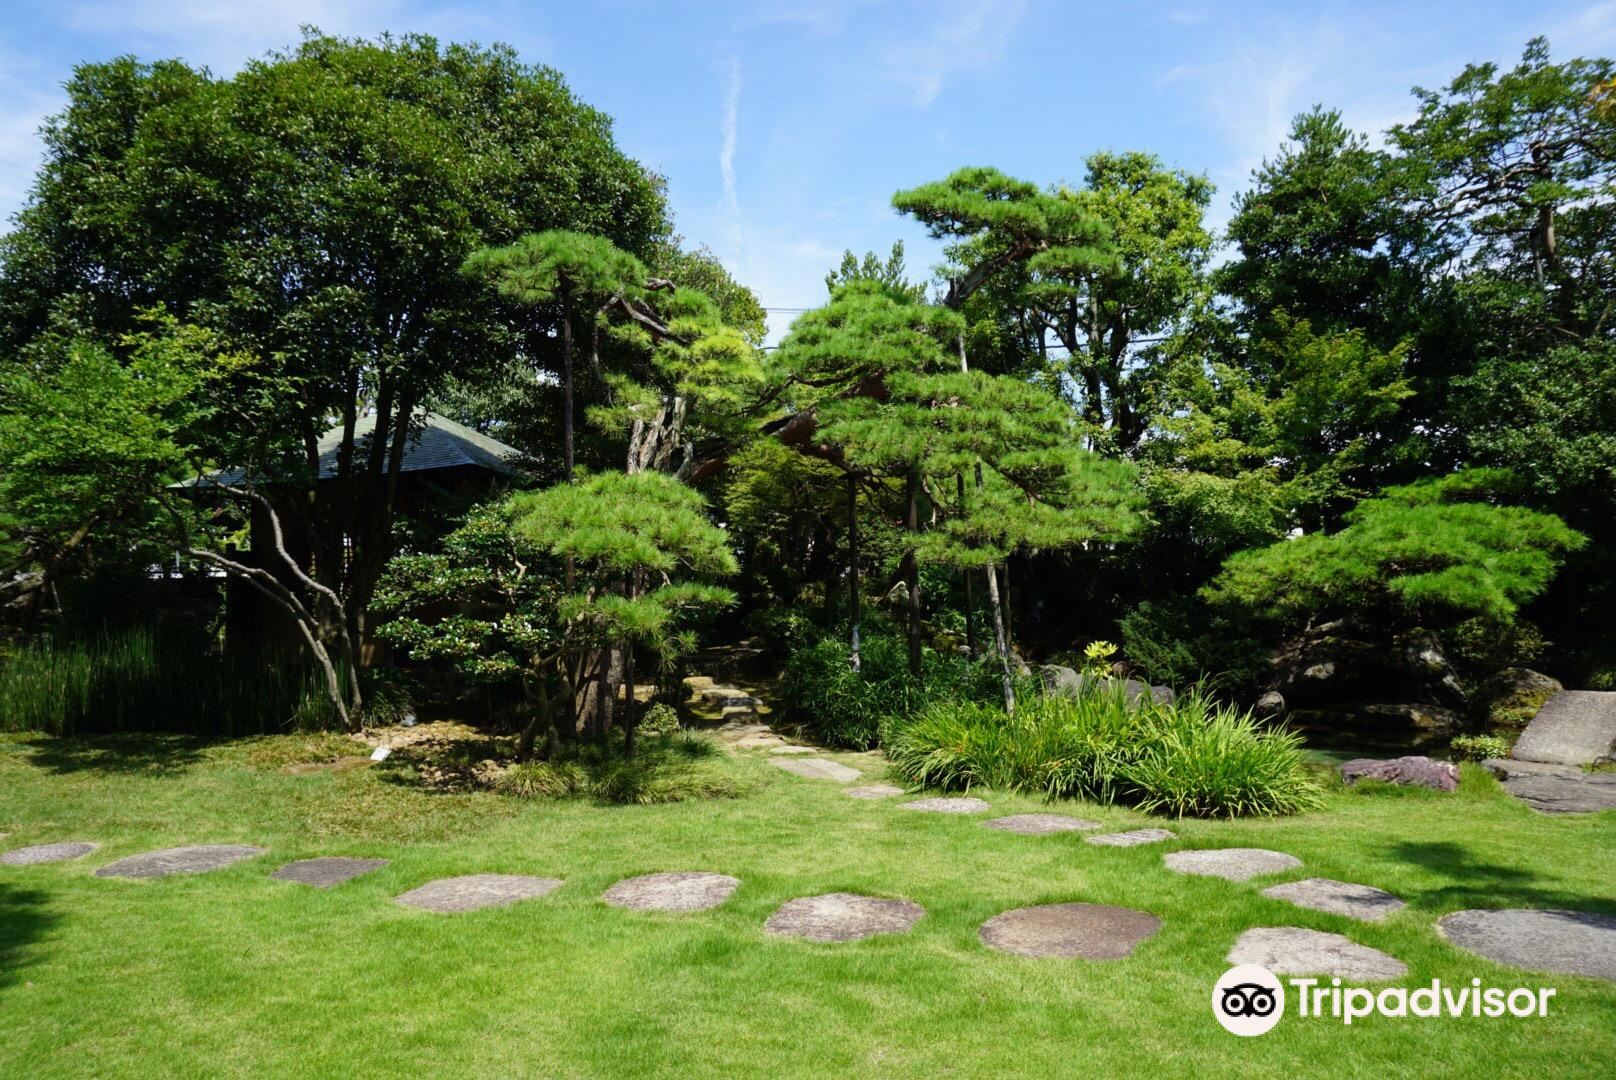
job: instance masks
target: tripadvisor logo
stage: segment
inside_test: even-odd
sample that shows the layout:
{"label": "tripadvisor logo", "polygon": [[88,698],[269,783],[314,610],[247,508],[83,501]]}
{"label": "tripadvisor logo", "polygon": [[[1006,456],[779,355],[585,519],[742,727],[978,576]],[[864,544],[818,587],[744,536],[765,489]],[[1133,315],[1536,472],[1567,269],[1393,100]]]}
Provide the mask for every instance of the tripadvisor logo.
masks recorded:
{"label": "tripadvisor logo", "polygon": [[[1557,994],[1556,988],[1514,988],[1484,987],[1478,977],[1468,985],[1450,986],[1435,978],[1429,985],[1415,988],[1391,987],[1378,990],[1342,985],[1342,979],[1332,978],[1326,986],[1320,978],[1292,978],[1287,981],[1295,994],[1298,1017],[1338,1019],[1345,1025],[1372,1015],[1395,1018],[1547,1016],[1549,1000]],[[1225,972],[1212,989],[1212,1013],[1226,1030],[1241,1036],[1258,1036],[1274,1028],[1286,1011],[1285,990],[1277,976],[1260,965],[1239,965]]]}

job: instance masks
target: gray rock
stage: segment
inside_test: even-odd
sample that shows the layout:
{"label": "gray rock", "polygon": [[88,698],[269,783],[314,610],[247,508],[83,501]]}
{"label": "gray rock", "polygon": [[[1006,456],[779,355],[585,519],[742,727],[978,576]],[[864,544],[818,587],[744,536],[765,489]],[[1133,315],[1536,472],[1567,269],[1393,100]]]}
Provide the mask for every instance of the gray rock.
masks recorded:
{"label": "gray rock", "polygon": [[329,888],[388,865],[389,860],[377,858],[320,857],[287,863],[269,875],[275,879],[311,885],[320,888]]}
{"label": "gray rock", "polygon": [[1163,923],[1153,914],[1125,908],[1084,903],[1063,903],[1010,910],[989,920],[979,928],[979,939],[991,949],[1023,956],[1095,959],[1120,959],[1131,955],[1136,945],[1157,933]]}
{"label": "gray rock", "polygon": [[216,870],[264,853],[265,849],[246,845],[204,845],[167,849],[129,856],[95,870],[96,877],[152,878],[178,874],[193,874]]}
{"label": "gray rock", "polygon": [[808,757],[788,757],[782,758],[772,758],[771,763],[780,768],[796,775],[811,779],[829,780],[844,783],[858,779],[862,775],[860,771],[827,759]]}
{"label": "gray rock", "polygon": [[1044,835],[1058,832],[1091,830],[1101,828],[1100,823],[1059,814],[1035,813],[1008,816],[983,822],[983,827],[1024,835]]}
{"label": "gray rock", "polygon": [[1515,759],[1565,765],[1582,765],[1591,764],[1610,757],[1616,744],[1616,691],[1562,691],[1548,700],[1521,734],[1510,755]]}
{"label": "gray rock", "polygon": [[1527,724],[1550,698],[1565,689],[1557,679],[1527,668],[1512,667],[1501,670],[1487,680],[1479,690],[1477,698],[1490,729],[1517,732]]}
{"label": "gray rock", "polygon": [[1298,906],[1366,921],[1380,921],[1406,907],[1405,902],[1388,892],[1369,886],[1320,878],[1310,878],[1265,888],[1261,893],[1266,897],[1288,901]]}
{"label": "gray rock", "polygon": [[1121,689],[1130,704],[1135,704],[1142,698],[1148,696],[1157,703],[1171,703],[1176,697],[1169,687],[1153,687],[1134,679],[1119,679],[1112,677],[1095,677],[1061,665],[1044,665],[1038,670],[1046,696],[1075,697],[1090,693],[1109,694]]}
{"label": "gray rock", "polygon": [[761,704],[761,700],[742,690],[731,687],[714,687],[699,691],[699,695],[708,706],[720,708],[737,707],[752,707]]}
{"label": "gray rock", "polygon": [[886,798],[904,794],[906,789],[893,785],[883,784],[878,784],[848,789],[844,793],[852,798],[869,800]]}
{"label": "gray rock", "polygon": [[1387,760],[1363,758],[1346,761],[1339,766],[1339,772],[1344,782],[1350,785],[1364,778],[1394,784],[1427,787],[1438,791],[1451,792],[1458,786],[1459,769],[1454,763],[1437,761],[1425,756],[1405,756]]}
{"label": "gray rock", "polygon": [[944,814],[966,814],[975,813],[991,809],[990,804],[980,799],[965,797],[946,797],[944,798],[930,798],[899,804],[899,809]]}
{"label": "gray rock", "polygon": [[397,904],[434,912],[456,913],[510,905],[526,899],[544,896],[562,885],[558,879],[506,874],[474,874],[431,881],[394,898]]}
{"label": "gray rock", "polygon": [[1437,923],[1439,932],[1454,945],[1498,963],[1534,971],[1564,973],[1616,981],[1616,916],[1565,910],[1505,909],[1460,911],[1442,917]]}
{"label": "gray rock", "polygon": [[80,858],[99,849],[100,845],[92,842],[58,842],[15,849],[0,854],[0,864],[13,865],[30,865],[66,861]]}
{"label": "gray rock", "polygon": [[909,900],[877,898],[848,893],[832,893],[819,896],[800,898],[786,902],[769,917],[764,928],[768,933],[826,943],[858,940],[881,934],[908,932],[924,914],[924,909]]}
{"label": "gray rock", "polygon": [[1176,834],[1169,830],[1158,828],[1147,828],[1114,833],[1084,836],[1085,843],[1101,846],[1129,847],[1165,841],[1174,838]]}
{"label": "gray rock", "polygon": [[1522,800],[1535,810],[1545,813],[1584,813],[1616,809],[1616,772],[1585,772],[1578,767],[1508,759],[1489,759],[1481,764],[1500,778],[1501,783],[1507,793]]}
{"label": "gray rock", "polygon": [[1176,692],[1170,687],[1163,685],[1150,687],[1150,694],[1155,704],[1170,705],[1176,703]]}
{"label": "gray rock", "polygon": [[1286,711],[1286,702],[1284,696],[1276,691],[1268,691],[1260,696],[1255,705],[1255,714],[1261,718],[1268,719],[1277,719],[1283,717]]}
{"label": "gray rock", "polygon": [[1286,853],[1256,848],[1189,849],[1163,855],[1164,865],[1177,872],[1190,875],[1219,877],[1230,881],[1243,882],[1259,876],[1276,873],[1301,867],[1301,861]]}
{"label": "gray rock", "polygon": [[1252,928],[1241,934],[1225,959],[1232,964],[1257,964],[1279,975],[1327,975],[1355,981],[1377,981],[1401,978],[1407,973],[1407,966],[1401,961],[1378,950],[1355,943],[1342,935],[1295,927]]}
{"label": "gray rock", "polygon": [[610,905],[633,910],[650,911],[691,912],[709,909],[725,902],[740,885],[739,879],[718,873],[676,871],[644,875],[620,881],[609,888],[603,895],[603,900]]}
{"label": "gray rock", "polygon": [[813,754],[817,752],[814,748],[806,746],[796,745],[782,745],[771,748],[769,752],[775,755],[806,755]]}

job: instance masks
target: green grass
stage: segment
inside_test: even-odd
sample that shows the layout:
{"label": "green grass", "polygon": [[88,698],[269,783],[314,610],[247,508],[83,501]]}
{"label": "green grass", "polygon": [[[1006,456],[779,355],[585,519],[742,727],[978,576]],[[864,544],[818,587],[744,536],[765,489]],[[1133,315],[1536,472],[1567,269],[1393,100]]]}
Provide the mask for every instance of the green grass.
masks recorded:
{"label": "green grass", "polygon": [[[643,806],[422,793],[369,768],[288,775],[284,763],[339,757],[329,740],[289,736],[210,745],[176,738],[63,741],[9,735],[0,751],[0,848],[83,837],[106,845],[85,861],[0,871],[0,1077],[573,1076],[1268,1076],[1382,1077],[1420,1071],[1523,1077],[1605,1076],[1616,1049],[1616,985],[1502,968],[1447,946],[1432,929],[1438,914],[1471,906],[1565,907],[1616,913],[1616,814],[1546,818],[1503,796],[1490,777],[1469,766],[1458,794],[1391,797],[1329,789],[1324,812],[1259,820],[1170,822],[1180,841],[1136,850],[1089,847],[1075,834],[1023,838],[979,827],[981,818],[910,814],[748,762],[764,786],[740,799]],[[1406,986],[1441,980],[1559,988],[1547,1019],[1367,1020],[1351,1026],[1288,1017],[1268,1036],[1243,1040],[1224,1033],[1209,1012],[1210,989],[1239,930],[1288,924],[1341,932],[1407,961]],[[1159,914],[1164,929],[1123,962],[1034,960],[991,953],[976,940],[980,922],[1011,907],[1070,899],[1122,904]],[[843,945],[815,945],[765,936],[761,923],[785,899],[837,890],[912,898],[928,912],[912,933]],[[502,910],[447,917],[399,908],[389,898],[434,877],[484,871],[563,877],[557,893]],[[744,883],[724,907],[689,916],[650,916],[604,907],[599,894],[625,876],[673,868],[725,871]],[[1261,883],[1316,875],[1382,886],[1411,906],[1382,924],[1363,925],[1260,897]],[[95,866],[152,847],[205,842],[256,842],[270,854],[210,875],[137,882],[93,878]],[[1216,845],[1268,846],[1299,856],[1305,868],[1251,886],[1175,875],[1160,865],[1164,849]],[[270,880],[266,872],[288,859],[331,854],[389,857],[387,868],[326,892]],[[1073,811],[1118,827],[1160,822],[1120,808],[1068,803]],[[1036,798],[977,791],[1005,813],[1045,808]],[[837,755],[881,779],[878,757]]]}

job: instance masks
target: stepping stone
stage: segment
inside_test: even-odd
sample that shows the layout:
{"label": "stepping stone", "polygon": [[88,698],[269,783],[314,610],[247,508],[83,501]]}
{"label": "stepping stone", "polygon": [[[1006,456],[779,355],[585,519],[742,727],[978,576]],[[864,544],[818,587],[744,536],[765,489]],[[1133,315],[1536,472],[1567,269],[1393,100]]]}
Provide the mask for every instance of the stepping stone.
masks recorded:
{"label": "stepping stone", "polygon": [[1616,773],[1583,771],[1580,766],[1558,765],[1511,759],[1486,760],[1483,765],[1498,776],[1505,791],[1542,813],[1583,813],[1616,809]]}
{"label": "stepping stone", "polygon": [[772,759],[772,764],[789,772],[806,778],[828,780],[844,783],[857,779],[862,775],[860,771],[827,759],[786,757]]}
{"label": "stepping stone", "polygon": [[1044,835],[1058,832],[1091,830],[1101,828],[1100,823],[1058,814],[1035,813],[1008,816],[983,822],[983,827],[1024,835]]}
{"label": "stepping stone", "polygon": [[396,903],[429,911],[445,913],[466,912],[485,908],[507,906],[526,899],[544,896],[564,884],[559,879],[503,874],[474,874],[431,881],[394,898]]}
{"label": "stepping stone", "polygon": [[923,812],[951,814],[966,814],[975,813],[991,809],[991,805],[980,799],[965,797],[946,797],[922,799],[898,805],[899,809]]}
{"label": "stepping stone", "polygon": [[1064,903],[1015,909],[998,915],[984,923],[979,930],[980,940],[991,949],[1023,956],[1095,959],[1121,959],[1131,955],[1135,946],[1153,936],[1162,927],[1161,919],[1149,913],[1120,907],[1082,903]]}
{"label": "stepping stone", "polygon": [[244,845],[204,845],[173,848],[129,856],[102,867],[93,873],[98,877],[115,877],[139,879],[160,877],[177,874],[194,874],[216,870],[264,853],[266,849]]}
{"label": "stepping stone", "polygon": [[818,896],[793,899],[785,903],[770,916],[764,926],[765,932],[820,942],[842,942],[858,940],[881,934],[908,932],[924,914],[923,907],[908,900],[877,898],[848,893],[832,893]]}
{"label": "stepping stone", "polygon": [[1084,837],[1085,843],[1103,846],[1129,847],[1159,842],[1175,838],[1176,834],[1169,830],[1158,828],[1147,828],[1115,833],[1093,835]]}
{"label": "stepping stone", "polygon": [[320,857],[287,863],[269,875],[274,879],[301,883],[321,888],[329,888],[370,872],[388,864],[389,860],[377,858]]}
{"label": "stepping stone", "polygon": [[1616,981],[1616,916],[1565,910],[1504,909],[1459,911],[1442,917],[1437,924],[1439,932],[1452,944],[1495,962],[1535,971],[1566,973]]}
{"label": "stepping stone", "polygon": [[780,755],[798,755],[813,754],[817,752],[814,748],[806,746],[794,745],[783,745],[774,747],[770,751],[771,754]]}
{"label": "stepping stone", "polygon": [[727,875],[704,872],[663,872],[629,878],[614,884],[603,895],[604,902],[616,907],[645,911],[693,912],[712,908],[726,901],[740,884],[739,879]]}
{"label": "stepping stone", "polygon": [[1374,981],[1400,978],[1407,973],[1407,966],[1401,961],[1378,950],[1355,943],[1342,935],[1295,927],[1267,927],[1250,929],[1241,934],[1225,959],[1232,964],[1256,964],[1280,975],[1328,975],[1350,980]]}
{"label": "stepping stone", "polygon": [[1559,691],[1544,704],[1516,741],[1510,756],[1515,759],[1563,765],[1588,765],[1616,753],[1616,691]]}
{"label": "stepping stone", "polygon": [[1366,921],[1380,921],[1406,907],[1405,902],[1388,892],[1369,886],[1320,878],[1311,878],[1262,889],[1262,896],[1288,901],[1298,906]]}
{"label": "stepping stone", "polygon": [[1297,868],[1302,865],[1301,861],[1290,855],[1265,849],[1249,848],[1225,848],[1190,850],[1169,853],[1163,856],[1164,863],[1171,869],[1181,873],[1200,876],[1213,876],[1236,882],[1243,882],[1255,877]]}
{"label": "stepping stone", "polygon": [[845,794],[851,798],[871,800],[891,797],[904,794],[906,790],[897,786],[886,784],[877,784],[848,789]]}
{"label": "stepping stone", "polygon": [[0,863],[11,865],[30,865],[66,861],[80,858],[99,849],[100,845],[92,842],[57,842],[10,850],[0,855]]}

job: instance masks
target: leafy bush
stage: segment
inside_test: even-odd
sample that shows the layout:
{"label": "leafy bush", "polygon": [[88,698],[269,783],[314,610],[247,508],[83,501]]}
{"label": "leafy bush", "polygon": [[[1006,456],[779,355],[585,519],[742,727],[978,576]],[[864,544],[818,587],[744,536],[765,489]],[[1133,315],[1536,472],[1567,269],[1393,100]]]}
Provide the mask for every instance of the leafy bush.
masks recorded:
{"label": "leafy bush", "polygon": [[583,769],[575,762],[522,762],[511,766],[502,772],[493,785],[499,793],[519,798],[540,799],[557,799],[576,794],[587,789],[588,779]]}
{"label": "leafy bush", "polygon": [[1272,645],[1251,635],[1247,625],[1193,596],[1169,601],[1141,603],[1123,616],[1120,625],[1125,656],[1152,684],[1182,687],[1197,683],[1236,696],[1251,692],[1267,674]]}
{"label": "leafy bush", "polygon": [[866,749],[878,743],[883,720],[910,715],[932,700],[993,700],[999,692],[992,664],[945,656],[928,649],[923,656],[923,678],[919,683],[909,675],[906,641],[898,634],[876,632],[861,641],[861,669],[855,673],[849,665],[847,641],[829,636],[793,653],[787,664],[783,690],[788,701],[804,713],[808,724],[826,744]]}
{"label": "leafy bush", "polygon": [[756,785],[728,764],[717,760],[719,749],[709,738],[686,733],[646,740],[634,758],[624,757],[620,739],[603,749],[591,746],[578,749],[575,757],[558,761],[522,762],[505,769],[493,783],[496,791],[513,797],[535,799],[556,799],[589,795],[606,802],[630,804],[666,803],[694,799],[736,798],[749,793]]}
{"label": "leafy bush", "polygon": [[654,738],[676,734],[681,730],[677,714],[673,707],[664,702],[655,702],[641,715],[637,728],[638,734],[650,738]]}
{"label": "leafy bush", "polygon": [[1030,697],[1013,717],[994,707],[968,702],[938,702],[912,717],[892,720],[886,727],[886,752],[897,774],[912,782],[942,788],[995,787],[1010,790],[1040,790],[1050,797],[1079,797],[1136,804],[1147,810],[1181,816],[1241,816],[1300,812],[1319,806],[1319,791],[1303,765],[1296,736],[1262,730],[1249,716],[1215,704],[1200,692],[1192,692],[1170,705],[1145,701],[1130,705],[1122,688],[1077,697]]}
{"label": "leafy bush", "polygon": [[1502,758],[1507,756],[1512,748],[1509,740],[1498,735],[1479,734],[1455,736],[1450,743],[1450,754],[1456,760],[1464,760],[1479,761],[1494,758]]}

